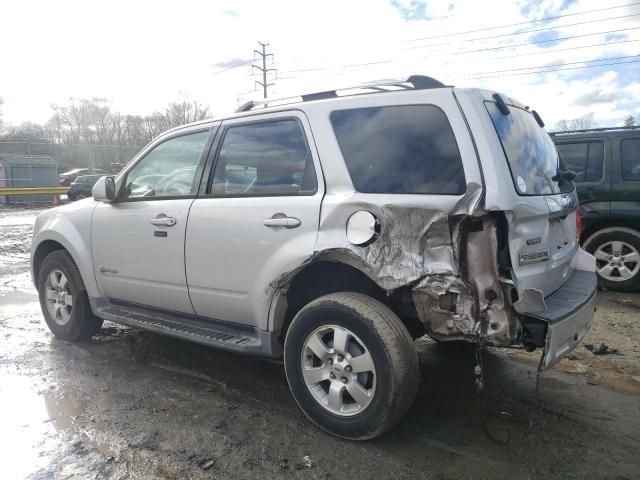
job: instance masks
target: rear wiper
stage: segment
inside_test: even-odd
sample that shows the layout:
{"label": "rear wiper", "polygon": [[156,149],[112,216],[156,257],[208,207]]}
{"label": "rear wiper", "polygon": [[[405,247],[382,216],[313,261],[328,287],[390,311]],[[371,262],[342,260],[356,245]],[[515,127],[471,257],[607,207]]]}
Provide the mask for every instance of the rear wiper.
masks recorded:
{"label": "rear wiper", "polygon": [[576,172],[570,170],[566,170],[558,169],[556,175],[552,176],[552,181],[559,183],[562,181],[570,182],[574,180],[577,176]]}

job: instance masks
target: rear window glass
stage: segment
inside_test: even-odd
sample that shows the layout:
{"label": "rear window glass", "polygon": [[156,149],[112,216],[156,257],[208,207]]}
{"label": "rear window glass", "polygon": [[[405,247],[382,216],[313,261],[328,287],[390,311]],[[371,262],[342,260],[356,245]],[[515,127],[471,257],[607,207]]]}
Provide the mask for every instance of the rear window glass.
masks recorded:
{"label": "rear window glass", "polygon": [[572,182],[563,181],[562,186],[551,178],[557,175],[559,160],[555,145],[545,130],[539,126],[531,113],[523,109],[509,105],[510,114],[504,115],[498,109],[495,103],[487,101],[485,104],[501,143],[508,162],[515,188],[520,195],[546,195],[572,191],[574,187]]}
{"label": "rear window glass", "polygon": [[366,108],[334,111],[330,117],[333,128],[354,186],[358,191],[366,193],[428,194],[458,195],[465,192],[466,184],[461,156],[450,124],[443,111],[433,105],[413,105]]}
{"label": "rear window glass", "polygon": [[621,149],[622,171],[623,180],[640,181],[640,138],[635,139],[626,139],[621,142]]}
{"label": "rear window glass", "polygon": [[603,142],[595,141],[597,142],[587,142],[558,144],[557,147],[562,157],[568,168],[576,173],[575,183],[598,181],[602,179],[603,172],[604,150],[604,146]]}

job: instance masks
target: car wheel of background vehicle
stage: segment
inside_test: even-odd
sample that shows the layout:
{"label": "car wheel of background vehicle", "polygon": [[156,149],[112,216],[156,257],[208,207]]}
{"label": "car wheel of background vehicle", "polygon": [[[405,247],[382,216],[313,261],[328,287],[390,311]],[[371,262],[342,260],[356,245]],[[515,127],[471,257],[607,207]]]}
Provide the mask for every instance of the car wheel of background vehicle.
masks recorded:
{"label": "car wheel of background vehicle", "polygon": [[93,315],[81,276],[75,264],[69,254],[62,250],[56,250],[47,255],[41,265],[37,283],[41,307],[46,323],[54,335],[63,339],[71,341],[84,340],[89,338],[99,331],[103,323],[102,319]]}
{"label": "car wheel of background vehicle", "polygon": [[600,285],[608,289],[628,292],[640,289],[640,233],[628,228],[610,228],[592,235],[585,243],[585,249],[596,258],[596,272],[598,273]]}
{"label": "car wheel of background vehicle", "polygon": [[75,196],[75,200],[80,200],[86,198],[87,198],[87,194],[83,193],[79,193]]}
{"label": "car wheel of background vehicle", "polygon": [[355,440],[371,439],[388,431],[402,419],[414,401],[420,381],[418,360],[411,336],[400,320],[387,306],[372,298],[359,293],[343,292],[326,295],[311,302],[296,315],[287,332],[284,353],[286,375],[294,398],[305,415],[320,428],[339,437]]}

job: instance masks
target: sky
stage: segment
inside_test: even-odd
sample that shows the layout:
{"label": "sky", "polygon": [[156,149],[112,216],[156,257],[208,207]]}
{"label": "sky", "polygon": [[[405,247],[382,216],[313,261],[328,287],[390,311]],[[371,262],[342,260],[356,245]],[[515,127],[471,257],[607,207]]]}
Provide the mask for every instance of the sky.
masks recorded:
{"label": "sky", "polygon": [[592,113],[600,126],[618,126],[630,113],[640,120],[640,3],[632,0],[517,0],[368,0],[280,1],[237,0],[179,1],[111,0],[107,2],[65,0],[49,1],[23,0],[3,3],[0,21],[0,40],[4,49],[0,61],[0,93],[4,123],[16,125],[26,121],[44,123],[51,115],[51,104],[62,104],[70,98],[109,98],[114,108],[124,114],[148,114],[185,95],[211,106],[212,116],[224,116],[245,101],[263,97],[250,68],[258,41],[268,42],[270,68],[275,68],[268,96],[276,98],[422,74],[459,87],[479,87],[499,91],[535,108],[548,124]]}

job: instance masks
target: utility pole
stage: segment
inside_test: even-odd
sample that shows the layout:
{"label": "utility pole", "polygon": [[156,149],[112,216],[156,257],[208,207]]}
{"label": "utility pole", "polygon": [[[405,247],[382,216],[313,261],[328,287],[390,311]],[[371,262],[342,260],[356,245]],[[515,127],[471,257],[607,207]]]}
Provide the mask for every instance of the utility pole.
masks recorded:
{"label": "utility pole", "polygon": [[257,42],[261,47],[261,51],[257,50],[254,50],[254,53],[261,57],[261,66],[259,65],[252,64],[252,68],[256,68],[261,72],[262,76],[262,81],[255,80],[255,84],[256,83],[262,86],[263,90],[263,96],[265,100],[267,97],[267,92],[268,86],[273,86],[273,83],[268,83],[268,72],[274,72],[277,70],[273,68],[267,68],[267,57],[273,57],[273,53],[267,53],[266,49],[269,44],[267,43]]}

